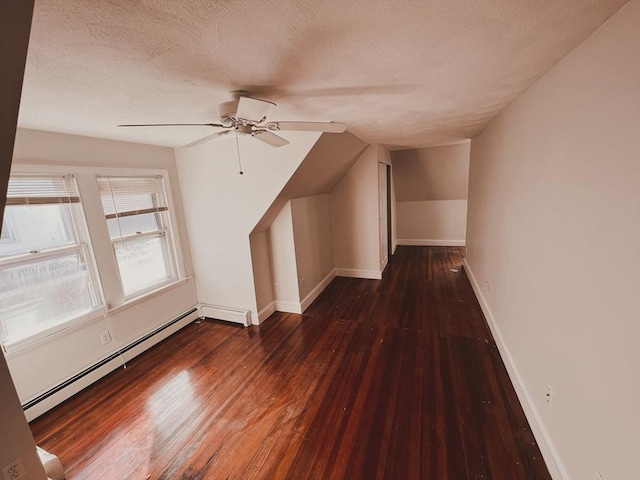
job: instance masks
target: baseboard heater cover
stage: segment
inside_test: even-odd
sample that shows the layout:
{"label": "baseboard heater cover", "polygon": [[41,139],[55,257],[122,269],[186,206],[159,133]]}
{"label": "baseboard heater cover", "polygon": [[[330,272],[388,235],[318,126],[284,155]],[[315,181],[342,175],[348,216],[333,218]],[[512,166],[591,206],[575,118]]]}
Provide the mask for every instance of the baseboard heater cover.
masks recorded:
{"label": "baseboard heater cover", "polygon": [[174,324],[197,311],[196,306],[191,309],[136,340],[96,363],[63,382],[44,393],[22,405],[23,410],[27,410],[77,381],[118,357],[122,354],[134,348],[140,344]]}
{"label": "baseboard heater cover", "polygon": [[199,310],[200,316],[219,320],[227,321],[235,323],[239,323],[247,327],[251,325],[251,311],[206,304],[201,304]]}

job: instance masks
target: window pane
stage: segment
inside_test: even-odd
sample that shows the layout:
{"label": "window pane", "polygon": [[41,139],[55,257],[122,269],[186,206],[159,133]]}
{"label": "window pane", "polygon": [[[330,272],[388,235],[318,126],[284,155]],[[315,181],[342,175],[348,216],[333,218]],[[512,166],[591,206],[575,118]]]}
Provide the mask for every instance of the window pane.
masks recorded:
{"label": "window pane", "polygon": [[68,204],[53,204],[49,205],[32,205],[6,206],[2,229],[2,235],[0,245],[0,257],[7,257],[27,253],[33,250],[43,250],[72,245],[78,243],[74,228],[71,210],[75,206]]}
{"label": "window pane", "polygon": [[116,218],[108,219],[107,223],[111,239],[116,239],[122,236],[132,235],[138,232],[144,233],[159,230],[162,226],[159,213],[148,213],[139,215],[127,216]]}
{"label": "window pane", "polygon": [[24,264],[3,267],[0,271],[0,304],[2,319],[8,340],[24,337],[88,312],[96,306],[91,292],[90,279],[86,263],[80,252]]}
{"label": "window pane", "polygon": [[167,239],[164,234],[152,236],[135,237],[122,242],[114,241],[115,250],[125,295],[141,291],[162,283],[173,276],[170,259]]}

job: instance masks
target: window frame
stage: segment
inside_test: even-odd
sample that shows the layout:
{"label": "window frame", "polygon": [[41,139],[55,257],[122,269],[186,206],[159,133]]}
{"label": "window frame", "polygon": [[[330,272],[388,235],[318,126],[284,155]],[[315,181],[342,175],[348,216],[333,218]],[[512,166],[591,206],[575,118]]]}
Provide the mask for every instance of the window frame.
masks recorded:
{"label": "window frame", "polygon": [[[181,256],[176,243],[176,233],[173,218],[173,207],[167,186],[169,180],[165,174],[155,174],[148,172],[140,172],[136,174],[96,174],[96,184],[100,178],[128,178],[157,177],[161,179],[162,194],[167,208],[142,210],[135,213],[122,216],[134,216],[151,213],[161,217],[155,222],[160,226],[156,230],[118,236],[113,238],[109,235],[109,239],[112,245],[113,254],[115,259],[124,301],[126,303],[148,294],[167,287],[180,281],[184,277],[180,260]],[[170,274],[165,280],[127,294],[124,289],[124,284],[121,267],[117,259],[116,248],[118,243],[132,242],[140,239],[157,236],[164,237],[167,243],[166,247],[169,257],[167,266]],[[118,220],[121,216],[117,214],[108,215],[105,211],[104,220],[106,225],[109,218]]]}
{"label": "window frame", "polygon": [[[186,275],[180,235],[173,199],[171,177],[167,169],[147,168],[85,166],[59,164],[43,164],[13,163],[10,175],[30,175],[39,176],[72,175],[76,177],[80,200],[78,215],[72,207],[75,222],[80,217],[82,229],[86,234],[86,260],[94,270],[96,292],[102,302],[101,306],[93,311],[27,337],[9,341],[4,336],[4,332],[0,332],[0,346],[8,356],[53,340],[101,319],[110,313],[131,307],[182,284],[192,277]],[[161,176],[163,180],[164,192],[167,209],[166,214],[168,246],[174,262],[174,270],[172,280],[144,291],[125,297],[119,275],[109,275],[108,270],[113,269],[114,273],[119,272],[114,250],[104,245],[112,245],[96,180],[97,176]]]}
{"label": "window frame", "polygon": [[[78,202],[60,202],[68,204],[77,243],[70,245],[39,250],[0,258],[0,267],[10,266],[14,267],[40,262],[46,259],[65,257],[76,252],[85,262],[90,282],[89,292],[93,308],[87,312],[67,318],[48,327],[36,331],[30,334],[11,338],[7,336],[3,322],[0,331],[0,343],[4,351],[8,352],[17,347],[37,341],[65,330],[75,325],[103,316],[107,308],[93,247],[91,240],[91,236],[86,219],[82,196],[78,193]],[[53,171],[47,170],[34,172],[18,170],[11,172],[10,177],[53,177],[64,175],[73,176],[76,188],[78,190],[78,183],[74,173],[70,173],[71,169],[67,168],[62,171]],[[7,203],[4,208],[15,206]],[[47,205],[35,203],[31,206]]]}

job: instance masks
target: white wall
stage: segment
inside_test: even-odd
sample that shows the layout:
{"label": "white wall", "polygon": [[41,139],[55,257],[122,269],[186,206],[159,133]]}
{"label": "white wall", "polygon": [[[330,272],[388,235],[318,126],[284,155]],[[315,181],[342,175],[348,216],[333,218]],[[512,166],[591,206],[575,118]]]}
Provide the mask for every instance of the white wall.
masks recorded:
{"label": "white wall", "polygon": [[319,134],[311,132],[291,132],[286,135],[291,144],[276,149],[254,139],[240,137],[240,151],[244,174],[239,176],[236,143],[232,138],[212,142],[188,149],[177,149],[175,153],[181,184],[190,239],[199,301],[203,303],[252,311],[252,322],[259,323],[258,311],[251,253],[250,234],[318,138]]}
{"label": "white wall", "polygon": [[378,146],[370,145],[359,158],[334,189],[331,194],[333,237],[333,242],[336,270],[337,276],[352,276],[362,278],[381,278],[380,263],[379,239],[378,198]]}
{"label": "white wall", "polygon": [[397,213],[398,243],[402,245],[423,245],[464,246],[465,242],[467,207],[467,195],[470,142],[465,142],[459,144],[395,151],[391,154],[394,167],[394,180],[397,191]]}
{"label": "white wall", "polygon": [[[467,265],[482,305],[547,462],[557,478],[593,479],[597,469],[605,480],[640,479],[640,61],[640,1],[631,1],[490,123],[472,142],[469,196]],[[551,407],[544,402],[548,384],[554,389]]]}
{"label": "white wall", "polygon": [[[23,403],[41,394],[113,353],[121,346],[129,344],[197,305],[194,281],[188,279],[155,295],[124,305],[117,277],[117,271],[114,265],[101,270],[100,274],[110,312],[106,315],[58,333],[25,348],[8,352],[7,359],[20,399]],[[78,171],[78,183],[84,193],[96,186],[92,175],[82,173],[84,168],[122,167],[168,171],[173,203],[175,208],[175,229],[180,242],[185,273],[190,275],[191,265],[181,200],[172,149],[48,132],[19,129],[16,138],[12,170],[19,171],[31,165],[38,165],[45,170],[64,166],[64,171],[71,173]],[[119,365],[122,361],[116,361],[28,410],[27,418],[33,418],[75,393]],[[104,229],[104,214],[96,190],[93,197],[85,195],[83,206],[88,223],[95,222]],[[113,256],[110,242],[101,242],[94,237],[93,248],[104,258]],[[145,343],[146,348],[190,321],[190,317]],[[114,341],[105,345],[101,343],[99,334],[110,329]],[[128,360],[143,349],[139,348],[124,355]]]}
{"label": "white wall", "polygon": [[467,215],[467,200],[436,200],[432,201],[411,201],[399,202],[397,206],[397,219],[399,227],[399,244],[403,245],[448,246],[464,246],[465,242],[466,219]]}
{"label": "white wall", "polygon": [[255,232],[250,235],[250,243],[254,284],[258,314],[260,323],[275,311],[273,284],[271,273],[270,253],[269,249],[268,234],[266,230],[259,232]]}
{"label": "white wall", "polygon": [[334,259],[331,202],[331,195],[325,194],[291,200],[291,206],[298,288],[302,312],[306,309],[335,276],[334,270],[335,264]]}
{"label": "white wall", "polygon": [[268,233],[271,271],[274,288],[275,309],[282,312],[302,313],[322,291],[335,276],[331,219],[331,202],[328,194],[294,199],[287,202],[270,226]]}
{"label": "white wall", "polygon": [[298,313],[302,313],[300,306],[300,299],[295,251],[295,244],[293,226],[291,202],[287,202],[272,223],[268,231],[271,270],[274,288],[275,308],[279,311]]}
{"label": "white wall", "polygon": [[[0,82],[1,99],[0,104],[0,188],[3,214],[12,155],[17,118],[33,8],[33,0],[9,0],[0,2],[0,54],[3,64],[3,72]],[[46,479],[45,473],[36,451],[35,444],[24,415],[3,354],[0,354],[0,426],[0,468],[20,457],[28,478],[35,480]]]}

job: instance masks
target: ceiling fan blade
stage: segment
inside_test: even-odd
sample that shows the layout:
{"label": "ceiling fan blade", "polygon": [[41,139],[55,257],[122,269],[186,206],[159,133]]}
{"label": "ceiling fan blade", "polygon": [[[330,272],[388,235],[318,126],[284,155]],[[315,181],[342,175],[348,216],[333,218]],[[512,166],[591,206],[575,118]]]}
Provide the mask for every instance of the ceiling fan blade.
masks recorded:
{"label": "ceiling fan blade", "polygon": [[249,97],[240,96],[238,101],[238,105],[235,116],[238,119],[245,120],[257,123],[261,122],[272,110],[277,105],[274,103]]}
{"label": "ceiling fan blade", "polygon": [[257,139],[274,147],[280,147],[289,144],[289,141],[271,132],[264,130],[257,130],[252,133],[252,136]]}
{"label": "ceiling fan blade", "polygon": [[225,127],[225,125],[212,123],[163,123],[161,124],[129,124],[117,125],[117,127],[145,127],[166,126],[200,126],[221,127]]}
{"label": "ceiling fan blade", "polygon": [[346,129],[346,124],[335,122],[303,122],[279,121],[277,122],[270,122],[265,125],[269,130],[296,131],[313,131],[329,133],[343,133]]}
{"label": "ceiling fan blade", "polygon": [[180,147],[181,149],[193,147],[213,140],[220,137],[221,136],[229,134],[232,130],[227,130],[229,131],[217,132],[215,133],[207,136],[195,141]]}

